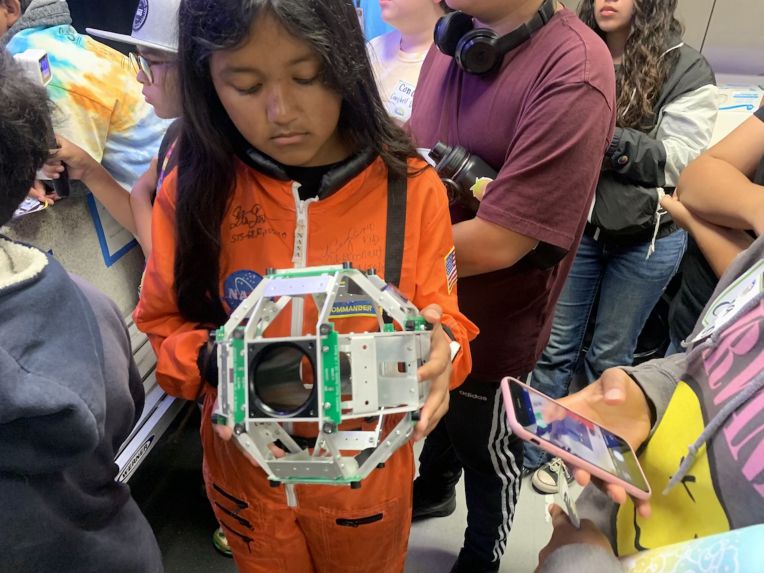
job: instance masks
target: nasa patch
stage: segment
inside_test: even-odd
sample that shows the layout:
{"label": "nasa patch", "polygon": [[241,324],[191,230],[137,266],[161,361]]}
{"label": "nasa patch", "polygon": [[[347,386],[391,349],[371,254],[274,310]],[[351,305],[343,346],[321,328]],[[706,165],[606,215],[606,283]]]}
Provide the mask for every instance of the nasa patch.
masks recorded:
{"label": "nasa patch", "polygon": [[241,270],[233,273],[227,277],[224,283],[224,300],[232,313],[238,307],[240,303],[250,295],[262,280],[262,276],[254,271],[246,270]]}
{"label": "nasa patch", "polygon": [[144,25],[148,17],[149,11],[149,5],[148,0],[140,0],[137,8],[133,24],[133,31],[136,32],[140,30]]}

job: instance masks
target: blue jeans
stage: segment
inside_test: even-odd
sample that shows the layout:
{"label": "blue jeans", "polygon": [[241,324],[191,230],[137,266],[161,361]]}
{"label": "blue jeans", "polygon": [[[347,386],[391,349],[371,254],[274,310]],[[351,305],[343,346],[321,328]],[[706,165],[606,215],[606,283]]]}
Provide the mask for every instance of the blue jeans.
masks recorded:
{"label": "blue jeans", "polygon": [[681,345],[681,341],[674,340],[673,336],[666,351],[664,356],[667,357],[680,353],[685,352],[685,349]]}
{"label": "blue jeans", "polygon": [[[686,232],[679,230],[656,241],[656,251],[646,260],[648,243],[625,247],[605,245],[588,236],[584,235],[557,305],[549,341],[531,376],[531,385],[554,399],[567,395],[572,380],[577,371],[588,323],[598,292],[599,300],[596,311],[596,320],[591,344],[583,360],[583,373],[587,383],[594,382],[607,368],[632,364],[638,337],[648,317],[671,279],[678,270],[686,245]],[[525,443],[525,468],[536,468],[549,457],[536,448]]]}

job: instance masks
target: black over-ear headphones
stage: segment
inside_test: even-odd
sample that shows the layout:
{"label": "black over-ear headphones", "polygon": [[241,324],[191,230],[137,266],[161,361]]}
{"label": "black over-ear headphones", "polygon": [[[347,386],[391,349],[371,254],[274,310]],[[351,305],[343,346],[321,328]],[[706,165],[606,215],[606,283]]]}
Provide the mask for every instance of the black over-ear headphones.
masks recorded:
{"label": "black over-ear headphones", "polygon": [[489,28],[474,28],[473,17],[461,12],[452,12],[440,18],[436,25],[434,35],[435,44],[441,52],[455,59],[460,68],[469,74],[484,75],[493,72],[501,65],[504,55],[530,38],[531,34],[545,25],[555,14],[555,0],[545,0],[532,19],[506,35],[500,37]]}

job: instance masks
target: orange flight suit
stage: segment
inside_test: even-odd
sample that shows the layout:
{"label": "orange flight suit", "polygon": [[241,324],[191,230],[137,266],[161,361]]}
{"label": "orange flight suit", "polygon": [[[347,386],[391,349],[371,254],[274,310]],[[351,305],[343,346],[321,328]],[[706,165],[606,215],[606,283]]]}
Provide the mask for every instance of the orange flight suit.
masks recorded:
{"label": "orange flight suit", "polygon": [[[210,417],[217,390],[204,385],[205,401],[201,431],[204,454],[204,473],[209,498],[229,540],[239,570],[248,573],[374,573],[403,571],[410,525],[414,463],[411,444],[401,447],[383,466],[363,481],[360,489],[332,486],[270,487],[263,470],[250,463],[233,442],[226,442],[215,436]],[[280,181],[237,161],[235,192],[221,226],[220,293],[229,308],[245,297],[267,268],[291,268],[295,256],[307,267],[351,261],[356,269],[375,268],[384,277],[388,169],[378,157],[334,192],[319,200],[299,201],[291,181]],[[452,389],[462,383],[472,366],[468,343],[478,331],[458,310],[453,262],[453,243],[446,194],[434,170],[428,169],[408,179],[404,241],[399,290],[420,309],[435,302],[444,310],[443,320],[462,347],[453,364]],[[149,337],[157,355],[157,381],[170,395],[194,400],[203,388],[196,358],[209,333],[180,315],[176,305],[173,270],[175,250],[175,196],[177,171],[167,178],[154,206],[153,225],[154,248],[147,267],[135,322]],[[377,320],[367,315],[354,316],[334,320],[340,332],[378,331]],[[280,316],[268,332],[271,336],[289,336],[289,316]],[[305,333],[313,333],[316,321],[315,310],[306,304]],[[308,224],[296,242],[297,215],[305,212]],[[409,168],[422,169],[423,162],[411,159]],[[288,506],[288,495],[297,506]]]}

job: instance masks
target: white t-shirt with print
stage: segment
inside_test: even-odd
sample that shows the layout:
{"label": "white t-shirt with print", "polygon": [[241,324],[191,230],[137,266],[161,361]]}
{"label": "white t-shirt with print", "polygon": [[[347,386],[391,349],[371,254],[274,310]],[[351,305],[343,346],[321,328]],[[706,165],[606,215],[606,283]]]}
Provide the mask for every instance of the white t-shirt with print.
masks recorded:
{"label": "white t-shirt with print", "polygon": [[421,67],[428,52],[407,53],[400,49],[401,32],[393,31],[377,37],[368,42],[367,47],[378,87],[384,104],[389,114],[401,125],[408,121],[411,114],[414,95]]}

